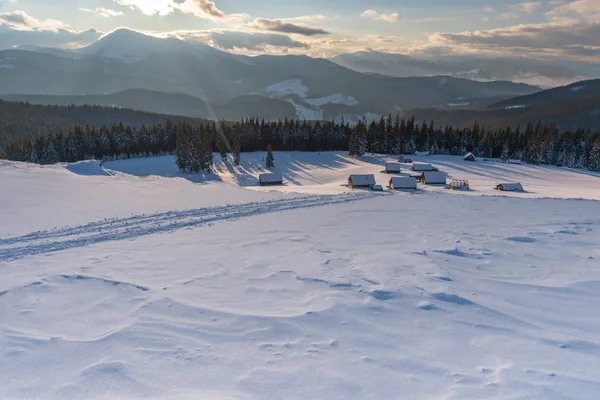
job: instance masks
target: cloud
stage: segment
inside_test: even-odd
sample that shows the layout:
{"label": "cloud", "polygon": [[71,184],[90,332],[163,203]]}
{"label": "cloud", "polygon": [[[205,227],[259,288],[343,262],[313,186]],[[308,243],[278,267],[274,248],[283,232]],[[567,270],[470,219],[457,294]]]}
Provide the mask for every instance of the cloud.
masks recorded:
{"label": "cloud", "polygon": [[3,28],[0,24],[0,49],[9,49],[20,46],[36,46],[49,47],[72,48],[81,47],[90,44],[100,37],[103,34],[95,29],[91,29],[84,31],[72,31],[67,29],[49,30],[15,30]]}
{"label": "cloud", "polygon": [[531,14],[538,10],[542,8],[543,4],[540,2],[522,2],[520,3],[514,4],[509,7],[509,11],[501,14],[498,17],[498,19],[516,19],[520,18],[524,14]]}
{"label": "cloud", "polygon": [[296,49],[300,48],[305,49],[309,47],[306,43],[296,41],[285,35],[280,34],[260,33],[254,33],[238,31],[222,31],[220,32],[212,32],[208,34],[208,39],[209,43],[216,47],[227,50],[245,50],[255,52],[262,52],[270,48],[287,49]]}
{"label": "cloud", "polygon": [[29,15],[23,11],[18,10],[12,12],[0,13],[0,26],[14,30],[51,30],[56,31],[60,28],[64,28],[68,26],[62,22],[53,19],[39,20]]}
{"label": "cloud", "polygon": [[384,13],[380,13],[374,10],[370,9],[365,11],[361,14],[361,17],[373,18],[374,19],[383,21],[388,22],[398,22],[400,19],[400,15],[397,13],[386,14]]}
{"label": "cloud", "polygon": [[177,11],[193,14],[199,17],[205,17],[223,19],[227,17],[225,13],[217,7],[213,1],[207,0],[112,0],[116,3],[133,9],[137,9],[144,14],[151,16],[156,15],[167,15]]}
{"label": "cloud", "polygon": [[195,4],[201,11],[210,16],[218,18],[225,18],[226,14],[222,10],[218,9],[214,2],[207,0],[192,0]]}
{"label": "cloud", "polygon": [[78,10],[85,12],[95,14],[105,18],[121,16],[125,14],[121,11],[117,11],[110,9],[100,7],[100,8],[91,9],[87,8],[81,8]]}
{"label": "cloud", "polygon": [[600,18],[600,1],[596,0],[577,0],[575,1],[557,3],[555,7],[546,13],[547,16],[553,19],[563,19],[576,16],[576,17],[595,18]]}
{"label": "cloud", "polygon": [[257,29],[290,34],[296,34],[305,36],[328,35],[329,32],[319,28],[314,28],[303,25],[295,24],[289,22],[285,22],[281,20],[274,20],[262,18],[260,19],[256,19],[250,26]]}
{"label": "cloud", "polygon": [[528,13],[532,13],[542,8],[542,3],[538,1],[539,2],[525,2],[516,4],[510,7],[512,8],[512,9]]}
{"label": "cloud", "polygon": [[600,37],[600,21],[586,21],[582,20],[575,23],[571,22],[558,22],[554,21],[538,24],[524,24],[508,27],[489,30],[483,30],[471,32],[453,33],[438,33],[430,36],[430,42],[450,46],[460,46],[476,50],[511,51],[520,51],[524,53],[543,53],[552,55],[573,54],[579,48],[579,54],[583,54],[586,48],[589,54],[593,54],[593,50],[598,46],[598,37]]}

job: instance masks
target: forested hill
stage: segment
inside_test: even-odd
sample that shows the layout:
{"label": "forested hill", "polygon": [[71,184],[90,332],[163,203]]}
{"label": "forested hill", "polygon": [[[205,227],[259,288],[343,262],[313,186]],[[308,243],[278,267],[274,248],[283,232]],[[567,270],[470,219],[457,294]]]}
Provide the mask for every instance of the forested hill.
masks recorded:
{"label": "forested hill", "polygon": [[137,127],[144,125],[165,125],[167,118],[174,122],[185,121],[194,125],[206,123],[206,120],[174,116],[170,116],[114,107],[91,106],[87,105],[81,106],[64,106],[36,105],[20,102],[9,102],[0,100],[0,149],[10,142],[21,142],[27,139],[33,139],[40,135],[55,134],[60,131],[70,131],[76,126],[84,126],[88,125],[98,127],[115,125],[121,123],[128,126]]}

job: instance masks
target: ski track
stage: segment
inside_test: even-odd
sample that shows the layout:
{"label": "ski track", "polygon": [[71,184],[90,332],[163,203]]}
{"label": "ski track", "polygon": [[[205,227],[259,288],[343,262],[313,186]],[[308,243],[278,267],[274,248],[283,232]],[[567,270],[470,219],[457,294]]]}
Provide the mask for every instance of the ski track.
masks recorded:
{"label": "ski track", "polygon": [[166,233],[186,228],[192,228],[211,223],[220,222],[263,214],[352,202],[373,197],[370,193],[349,193],[340,195],[318,195],[281,199],[263,202],[259,202],[167,212],[155,214],[146,214],[117,219],[109,219],[71,227],[66,227],[45,231],[34,232],[18,237],[0,239],[0,261],[11,261],[29,256],[51,253],[72,248],[82,247],[103,242],[125,240],[153,234]]}

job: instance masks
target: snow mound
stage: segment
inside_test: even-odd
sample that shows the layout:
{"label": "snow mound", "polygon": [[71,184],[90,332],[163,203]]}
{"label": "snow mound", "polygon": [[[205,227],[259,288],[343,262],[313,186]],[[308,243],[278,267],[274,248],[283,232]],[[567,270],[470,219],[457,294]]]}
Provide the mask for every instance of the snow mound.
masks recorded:
{"label": "snow mound", "polygon": [[575,86],[569,89],[569,90],[573,92],[577,92],[581,91],[585,89],[585,85],[578,85],[580,86]]}
{"label": "snow mound", "polygon": [[86,176],[111,176],[112,174],[103,167],[102,167],[98,161],[95,160],[85,161],[67,164],[64,168],[77,175]]}

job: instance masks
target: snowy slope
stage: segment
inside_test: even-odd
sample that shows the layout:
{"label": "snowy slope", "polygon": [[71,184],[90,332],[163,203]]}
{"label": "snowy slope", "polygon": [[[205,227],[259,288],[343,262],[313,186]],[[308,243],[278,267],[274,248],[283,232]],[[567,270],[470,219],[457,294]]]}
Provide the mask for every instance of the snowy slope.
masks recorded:
{"label": "snowy slope", "polygon": [[[281,189],[250,186],[264,154],[244,154],[239,169],[217,161],[215,174],[199,180],[177,174],[170,157],[105,163],[103,168],[91,162],[70,166],[39,167],[0,161],[1,212],[0,243],[0,398],[5,399],[334,399],[596,399],[600,389],[600,321],[596,316],[600,301],[600,201],[566,200],[557,197],[600,198],[598,176],[576,171],[533,166],[461,162],[459,157],[422,157],[453,176],[470,178],[476,191],[469,195],[428,187],[416,194],[351,191],[341,186],[348,174],[360,171],[373,172],[380,183],[389,177],[378,172],[388,157],[374,156],[355,161],[339,153],[275,153],[277,169],[289,178]],[[519,177],[530,194],[488,197],[487,183]],[[281,191],[305,191],[304,196]]]}
{"label": "snowy slope", "polygon": [[[282,99],[292,104],[296,109],[296,115],[299,120],[318,121],[324,120],[321,106],[328,104],[338,104],[352,106],[360,104],[354,97],[338,93],[318,98],[309,98],[310,89],[304,85],[301,79],[291,79],[270,85],[255,93],[271,98]],[[300,99],[304,104],[299,104]]]}

